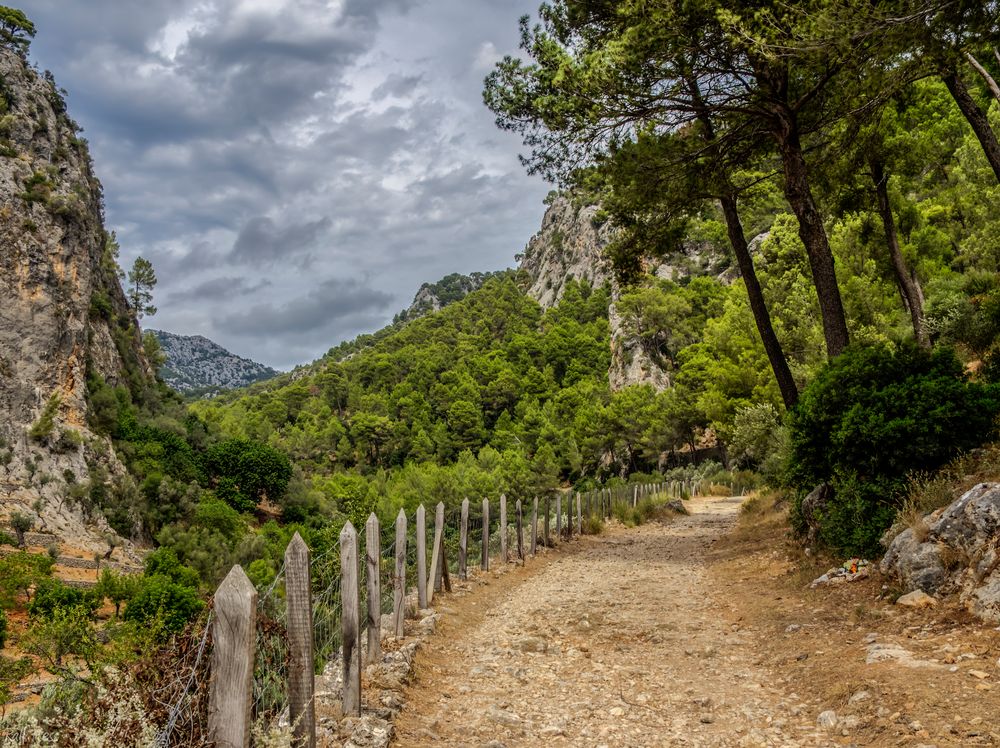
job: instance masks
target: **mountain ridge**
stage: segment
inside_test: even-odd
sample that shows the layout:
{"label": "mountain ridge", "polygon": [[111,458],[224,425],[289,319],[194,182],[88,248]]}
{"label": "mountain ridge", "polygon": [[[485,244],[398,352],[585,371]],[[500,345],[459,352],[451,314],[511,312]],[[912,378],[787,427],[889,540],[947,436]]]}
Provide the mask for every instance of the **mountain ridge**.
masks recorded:
{"label": "mountain ridge", "polygon": [[226,390],[247,386],[276,377],[280,372],[263,364],[233,353],[203,335],[181,335],[155,329],[148,329],[157,340],[166,359],[159,369],[160,375],[166,384],[183,394],[208,396]]}

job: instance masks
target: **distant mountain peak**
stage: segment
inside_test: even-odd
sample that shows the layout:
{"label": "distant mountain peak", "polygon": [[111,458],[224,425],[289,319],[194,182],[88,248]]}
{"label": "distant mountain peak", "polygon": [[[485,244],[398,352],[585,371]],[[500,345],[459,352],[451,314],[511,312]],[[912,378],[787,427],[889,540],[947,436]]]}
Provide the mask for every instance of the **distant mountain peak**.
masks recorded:
{"label": "distant mountain peak", "polygon": [[269,367],[232,353],[209,339],[201,335],[184,336],[158,330],[149,330],[157,339],[166,358],[164,365],[160,368],[160,375],[168,385],[185,394],[203,393],[207,395],[216,394],[220,391],[244,387],[276,376],[279,372]]}

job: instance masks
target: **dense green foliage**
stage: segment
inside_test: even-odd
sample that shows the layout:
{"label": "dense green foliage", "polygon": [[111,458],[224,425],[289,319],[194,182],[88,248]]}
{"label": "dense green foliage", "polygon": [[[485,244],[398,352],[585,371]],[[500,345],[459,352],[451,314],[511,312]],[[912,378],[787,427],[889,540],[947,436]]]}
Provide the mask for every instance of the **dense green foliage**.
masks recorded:
{"label": "dense green foliage", "polygon": [[203,454],[202,463],[205,472],[214,486],[217,495],[238,510],[249,511],[266,498],[279,503],[284,496],[291,473],[291,464],[285,455],[261,443],[245,439],[230,439],[213,445]]}
{"label": "dense green foliage", "polygon": [[895,349],[884,346],[850,348],[824,368],[804,391],[790,419],[790,454],[788,482],[804,492],[821,483],[829,483],[835,492],[820,516],[820,538],[831,546],[858,553],[877,553],[878,541],[902,503],[908,474],[935,470],[960,453],[992,439],[996,431],[995,418],[1000,409],[1000,388],[971,382],[951,349],[941,347],[931,353],[910,345]]}

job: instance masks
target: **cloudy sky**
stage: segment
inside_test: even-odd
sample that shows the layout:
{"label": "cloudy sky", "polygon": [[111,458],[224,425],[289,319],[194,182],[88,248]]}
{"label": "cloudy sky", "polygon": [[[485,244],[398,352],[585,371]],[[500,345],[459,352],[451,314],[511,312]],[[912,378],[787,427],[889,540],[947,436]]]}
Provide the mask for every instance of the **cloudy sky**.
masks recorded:
{"label": "cloudy sky", "polygon": [[516,51],[518,16],[537,7],[536,0],[26,0],[20,6],[39,28],[31,56],[41,69],[50,69],[69,94],[70,114],[84,127],[106,195],[108,227],[118,232],[124,266],[140,254],[153,261],[159,280],[154,299],[160,311],[145,324],[178,333],[206,335],[235,352],[283,369],[313,359],[340,341],[378,328],[409,303],[421,282],[437,280],[447,273],[506,268],[539,226],[548,184],[525,175],[517,159],[518,140],[497,130],[481,101],[482,79],[502,54]]}

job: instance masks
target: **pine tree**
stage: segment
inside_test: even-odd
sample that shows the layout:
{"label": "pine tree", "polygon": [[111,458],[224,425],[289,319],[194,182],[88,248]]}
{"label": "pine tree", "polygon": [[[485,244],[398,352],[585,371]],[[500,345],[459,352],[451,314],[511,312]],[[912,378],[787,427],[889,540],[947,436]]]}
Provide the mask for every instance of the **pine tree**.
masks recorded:
{"label": "pine tree", "polygon": [[152,264],[147,260],[140,256],[135,261],[128,274],[129,288],[129,300],[138,318],[148,315],[154,315],[157,310],[152,304],[152,289],[156,286],[157,280]]}

